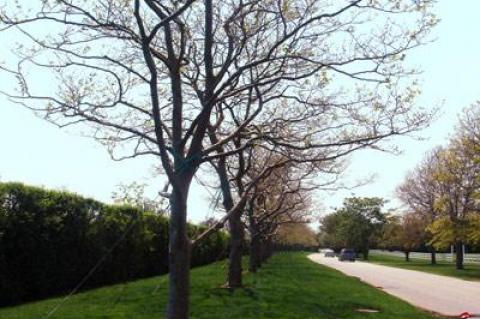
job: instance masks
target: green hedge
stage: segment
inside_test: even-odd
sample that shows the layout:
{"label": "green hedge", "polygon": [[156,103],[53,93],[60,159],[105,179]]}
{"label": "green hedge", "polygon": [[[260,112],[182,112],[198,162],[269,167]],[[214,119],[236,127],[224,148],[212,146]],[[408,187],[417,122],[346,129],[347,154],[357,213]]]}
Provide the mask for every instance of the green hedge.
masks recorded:
{"label": "green hedge", "polygon": [[[168,222],[166,218],[131,207],[106,205],[97,201],[66,192],[52,191],[16,183],[0,184],[0,306],[11,305],[66,293],[73,289],[102,258],[101,265],[81,288],[91,288],[161,274],[168,272]],[[191,266],[203,265],[225,257],[227,253],[227,236],[221,232],[211,236],[194,249]],[[189,225],[191,235],[202,231],[201,227]],[[113,253],[108,252],[116,245]]]}

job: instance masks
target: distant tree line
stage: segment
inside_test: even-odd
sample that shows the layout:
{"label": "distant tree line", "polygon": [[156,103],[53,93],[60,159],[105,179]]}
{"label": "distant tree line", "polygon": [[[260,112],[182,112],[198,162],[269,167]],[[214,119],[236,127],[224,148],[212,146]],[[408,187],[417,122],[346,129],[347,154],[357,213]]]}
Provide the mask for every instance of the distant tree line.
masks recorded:
{"label": "distant tree line", "polygon": [[397,196],[404,205],[403,211],[384,213],[380,211],[383,205],[383,200],[372,198],[351,198],[345,200],[344,207],[321,219],[320,240],[323,245],[338,249],[342,247],[350,247],[367,254],[369,248],[374,247],[404,251],[407,262],[411,251],[431,251],[431,264],[436,264],[436,250],[447,251],[454,247],[456,258],[456,269],[464,269],[464,246],[474,251],[480,246],[480,103],[476,103],[462,111],[455,132],[445,145],[437,147],[426,154],[422,162],[408,174],[397,189]]}
{"label": "distant tree line", "polygon": [[[80,288],[84,289],[167,273],[168,269],[168,219],[157,214],[146,212],[133,206],[109,205],[71,193],[47,190],[16,183],[0,183],[0,307],[67,293],[76,287],[94,267],[98,266],[91,276]],[[222,232],[216,232],[200,243],[192,254],[192,266],[203,265],[226,257],[228,249],[228,236]],[[189,225],[188,230],[192,236],[204,231],[204,227]]]}
{"label": "distant tree line", "polygon": [[369,249],[375,247],[381,234],[386,221],[387,214],[383,213],[382,209],[385,202],[382,198],[370,198],[353,197],[345,199],[342,207],[323,217],[321,221],[319,236],[319,240],[322,246],[326,247],[330,247],[337,251],[343,248],[349,248],[354,249],[357,253],[361,253],[364,259],[368,259],[368,255]]}

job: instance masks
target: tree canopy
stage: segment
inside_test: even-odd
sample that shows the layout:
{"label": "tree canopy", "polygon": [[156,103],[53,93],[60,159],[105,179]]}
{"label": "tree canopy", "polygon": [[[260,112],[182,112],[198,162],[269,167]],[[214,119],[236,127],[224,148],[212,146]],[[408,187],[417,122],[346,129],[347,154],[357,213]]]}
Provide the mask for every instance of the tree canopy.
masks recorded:
{"label": "tree canopy", "polygon": [[[188,319],[189,268],[192,243],[187,231],[187,200],[193,178],[203,164],[234,155],[253,146],[282,155],[289,162],[326,162],[336,160],[364,147],[383,148],[379,143],[389,137],[418,131],[429,123],[431,114],[415,104],[419,89],[412,77],[417,71],[406,66],[405,55],[412,49],[427,42],[429,32],[437,20],[431,12],[432,0],[424,0],[415,3],[409,0],[376,0],[334,1],[312,0],[213,1],[101,0],[97,1],[45,0],[20,5],[10,4],[0,8],[0,30],[21,41],[8,61],[1,69],[18,83],[18,91],[2,91],[12,100],[35,111],[39,115],[61,127],[82,124],[90,128],[92,136],[106,146],[112,157],[117,160],[149,155],[159,162],[172,190],[164,194],[170,199],[170,294],[167,315],[169,319]],[[228,208],[228,218],[237,214],[245,199]]]}

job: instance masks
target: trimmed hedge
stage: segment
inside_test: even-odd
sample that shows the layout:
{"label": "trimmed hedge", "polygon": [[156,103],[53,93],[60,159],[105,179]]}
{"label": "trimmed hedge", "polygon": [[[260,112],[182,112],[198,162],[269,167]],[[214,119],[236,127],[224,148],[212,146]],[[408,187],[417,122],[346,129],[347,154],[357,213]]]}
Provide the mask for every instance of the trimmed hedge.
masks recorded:
{"label": "trimmed hedge", "polygon": [[[162,274],[168,272],[168,222],[166,218],[152,213],[145,213],[134,207],[108,205],[67,192],[52,191],[16,183],[0,184],[0,306],[12,305],[70,292],[89,272],[102,259],[101,265],[81,288],[84,289]],[[192,266],[203,265],[226,257],[228,237],[223,233],[218,233],[211,236],[194,249],[192,259]],[[203,231],[201,227],[189,225],[191,235]]]}

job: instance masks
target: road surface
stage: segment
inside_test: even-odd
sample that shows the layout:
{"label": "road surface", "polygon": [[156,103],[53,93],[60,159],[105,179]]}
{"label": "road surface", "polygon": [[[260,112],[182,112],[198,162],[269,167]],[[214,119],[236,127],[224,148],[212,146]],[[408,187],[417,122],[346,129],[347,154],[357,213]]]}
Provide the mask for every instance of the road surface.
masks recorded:
{"label": "road surface", "polygon": [[388,293],[406,301],[415,306],[444,315],[451,316],[458,316],[460,313],[467,312],[480,315],[480,282],[467,281],[455,278],[431,274],[423,272],[390,267],[363,262],[340,262],[335,258],[325,258],[322,254],[316,253],[308,256],[313,261],[326,266],[337,269],[347,275],[357,277],[367,283],[383,290]]}

